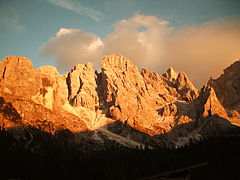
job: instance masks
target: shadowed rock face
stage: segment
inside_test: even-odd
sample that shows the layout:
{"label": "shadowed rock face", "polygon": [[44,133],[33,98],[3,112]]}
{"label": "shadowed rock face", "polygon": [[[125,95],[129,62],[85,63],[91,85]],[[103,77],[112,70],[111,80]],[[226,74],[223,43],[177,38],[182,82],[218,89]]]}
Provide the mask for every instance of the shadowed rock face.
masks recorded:
{"label": "shadowed rock face", "polygon": [[213,115],[217,115],[223,118],[228,119],[227,113],[226,112],[222,105],[220,103],[217,97],[213,88],[211,87],[204,87],[201,89],[199,101],[200,101],[200,106],[198,106],[202,108],[201,116],[204,117],[208,117]]}
{"label": "shadowed rock face", "polygon": [[220,102],[224,107],[231,118],[230,120],[235,123],[235,124],[240,125],[239,121],[240,117],[239,112],[240,114],[240,65],[240,61],[237,61],[225,69],[224,68],[224,72],[219,78],[215,79],[210,78],[209,82],[208,80],[208,85],[212,87],[213,87]]}
{"label": "shadowed rock face", "polygon": [[[56,68],[51,66],[44,66],[34,70],[32,62],[23,57],[17,57],[11,56],[7,57],[0,62],[0,96],[10,103],[19,115],[19,122],[23,125],[30,125],[40,128],[46,124],[46,131],[53,133],[61,129],[68,129],[74,132],[90,130],[95,130],[114,122],[118,121],[140,131],[152,136],[164,133],[170,131],[174,127],[183,123],[196,122],[200,119],[216,115],[222,118],[229,119],[221,103],[226,100],[226,93],[216,89],[218,80],[211,80],[208,84],[213,84],[213,88],[208,87],[202,89],[200,93],[198,91],[187,77],[185,73],[179,73],[170,68],[162,75],[143,69],[140,72],[137,67],[128,59],[119,55],[104,56],[101,65],[102,72],[98,73],[94,71],[91,64],[81,64],[77,65],[68,73],[61,75],[57,72]],[[236,91],[235,94],[240,93],[234,79],[233,85],[227,87]],[[231,76],[233,70],[225,70],[227,77],[224,76],[224,81]],[[233,103],[231,99],[225,103],[227,105]],[[225,97],[218,101],[222,94]]]}
{"label": "shadowed rock face", "polygon": [[230,108],[239,104],[240,100],[240,72],[239,74],[240,68],[240,61],[236,61],[230,66],[225,69],[224,68],[224,72],[219,78],[215,79],[210,78],[209,82],[208,80],[208,85],[212,86],[214,89],[219,100],[224,107],[229,108]]}

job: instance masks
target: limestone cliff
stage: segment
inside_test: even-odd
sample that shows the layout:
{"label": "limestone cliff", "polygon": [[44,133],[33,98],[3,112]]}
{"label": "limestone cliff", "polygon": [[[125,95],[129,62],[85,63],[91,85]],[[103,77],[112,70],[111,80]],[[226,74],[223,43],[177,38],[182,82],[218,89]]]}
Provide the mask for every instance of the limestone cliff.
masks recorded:
{"label": "limestone cliff", "polygon": [[225,69],[222,75],[216,79],[212,79],[211,77],[207,84],[212,87],[213,87],[220,102],[225,108],[232,123],[239,126],[240,124],[240,73],[240,61],[237,61]]}
{"label": "limestone cliff", "polygon": [[[128,59],[120,55],[116,55],[105,56],[101,63],[101,72],[99,73],[94,71],[91,64],[78,64],[68,73],[61,75],[57,72],[56,68],[51,66],[45,66],[34,69],[31,61],[23,57],[17,57],[11,56],[7,57],[0,62],[0,96],[3,99],[0,112],[1,116],[1,126],[9,127],[16,126],[33,126],[44,130],[53,133],[61,129],[68,129],[73,132],[78,132],[92,130],[97,130],[104,134],[115,136],[105,128],[111,124],[121,122],[125,126],[120,126],[121,132],[127,136],[132,137],[124,128],[128,127],[152,136],[158,135],[172,131],[177,126],[192,122],[197,122],[204,118],[216,115],[227,120],[228,116],[221,104],[222,103],[226,106],[239,102],[237,98],[238,91],[237,80],[238,74],[230,73],[235,70],[224,70],[229,77],[221,76],[222,80],[212,80],[209,82],[214,88],[203,88],[200,93],[198,91],[187,77],[185,73],[179,73],[170,68],[162,75],[143,69],[140,72],[137,67]],[[215,88],[218,81],[226,81],[230,76],[234,76],[235,78],[230,85],[225,86],[235,92],[233,100],[226,100],[227,93]],[[18,118],[13,121],[6,114],[4,108],[10,109]]]}
{"label": "limestone cliff", "polygon": [[229,108],[233,107],[239,104],[240,102],[240,61],[236,61],[230,66],[225,69],[224,68],[224,72],[219,78],[215,79],[210,78],[209,82],[208,80],[208,85],[213,87],[219,100],[224,107]]}
{"label": "limestone cliff", "polygon": [[201,90],[200,95],[200,99],[199,97],[200,102],[200,106],[198,106],[202,108],[201,116],[204,117],[208,117],[213,115],[217,115],[223,118],[228,119],[227,113],[226,112],[222,105],[220,103],[217,97],[213,88],[211,87],[203,87]]}

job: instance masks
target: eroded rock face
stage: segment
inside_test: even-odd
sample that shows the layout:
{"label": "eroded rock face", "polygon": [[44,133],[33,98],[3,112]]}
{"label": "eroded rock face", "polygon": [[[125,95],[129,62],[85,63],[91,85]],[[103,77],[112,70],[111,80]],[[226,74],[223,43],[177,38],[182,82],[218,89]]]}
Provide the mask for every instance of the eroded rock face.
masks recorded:
{"label": "eroded rock face", "polygon": [[69,97],[68,97],[70,104],[77,107],[80,106],[87,108],[94,111],[99,104],[98,95],[96,90],[97,88],[96,79],[97,77],[93,69],[92,70],[92,66],[89,62],[89,64],[79,64],[77,65],[68,73],[67,82],[69,93]]}
{"label": "eroded rock face", "polygon": [[[61,75],[57,72],[56,68],[51,66],[44,66],[34,70],[31,62],[27,59],[23,57],[6,57],[0,64],[0,96],[10,103],[19,115],[20,124],[25,125],[31,125],[38,128],[44,127],[46,131],[53,133],[60,129],[68,129],[74,132],[99,129],[113,123],[120,122],[134,129],[145,133],[149,135],[158,135],[172,130],[179,125],[197,121],[202,118],[210,117],[214,115],[227,119],[227,115],[224,109],[219,102],[213,88],[203,88],[200,94],[185,74],[176,72],[171,67],[163,76],[145,69],[140,70],[128,59],[119,55],[110,55],[103,58],[101,65],[102,72],[98,73],[94,71],[91,64],[81,64],[77,65],[68,73]],[[0,112],[0,120],[5,122],[4,115]],[[106,129],[101,132],[109,134]],[[10,126],[15,125],[11,120]],[[118,128],[123,128],[127,126],[122,126]]]}
{"label": "eroded rock face", "polygon": [[[111,107],[111,112],[110,110],[111,117],[115,118],[123,122],[127,122],[131,126],[137,128],[141,128],[141,131],[151,134],[162,133],[170,130],[174,123],[172,118],[164,120],[159,115],[158,110],[167,103],[170,103],[187,98],[188,102],[194,100],[198,94],[197,90],[188,79],[185,74],[179,73],[175,73],[172,69],[167,72],[165,77],[144,69],[140,73],[135,65],[129,60],[119,55],[105,56],[102,62],[102,73],[104,94],[105,94],[107,106]],[[173,112],[167,112],[169,116]],[[160,128],[162,132],[158,132]],[[178,111],[176,109],[172,111]]]}
{"label": "eroded rock face", "polygon": [[[42,130],[53,134],[59,130],[65,129],[69,129],[73,132],[85,131],[89,130],[85,122],[79,119],[79,117],[71,113],[64,111],[59,112],[53,111],[45,107],[30,100],[23,100],[7,95],[3,98],[0,98],[4,100],[3,107],[8,105],[8,111],[10,111],[9,116],[4,118],[1,122],[1,127],[8,128],[8,127],[25,126],[32,126]],[[0,112],[0,116],[5,114]],[[10,121],[6,121],[9,117]]]}
{"label": "eroded rock face", "polygon": [[62,104],[67,102],[67,88],[64,76],[59,75],[55,67],[47,66],[40,67],[39,69],[35,70],[32,65],[31,61],[23,57],[15,57],[11,56],[4,59],[0,64],[0,72],[2,75],[0,78],[0,95],[11,95],[18,98],[26,100],[31,100],[38,104],[40,104],[47,108],[52,110],[56,108],[57,110]]}
{"label": "eroded rock face", "polygon": [[183,100],[188,101],[192,101],[198,97],[198,91],[192,83],[188,78],[185,73],[182,72],[178,73],[174,71],[172,67],[170,67],[167,71],[167,72],[163,74],[164,75],[162,76],[166,78],[166,82],[168,82],[168,85],[174,87],[179,94],[182,98]]}
{"label": "eroded rock face", "polygon": [[225,110],[219,101],[217,97],[213,88],[211,87],[203,87],[201,91],[199,99],[200,103],[200,113],[202,117],[209,117],[215,115],[217,115],[223,118],[228,119],[228,118],[227,114]]}
{"label": "eroded rock face", "polygon": [[[21,122],[26,125],[32,125],[39,128],[39,124],[44,123],[52,126],[52,132],[58,129],[62,129],[66,128],[76,132],[86,130],[93,130],[112,122],[112,120],[108,118],[100,111],[96,110],[98,108],[99,104],[96,80],[97,76],[93,70],[91,64],[81,65],[77,65],[68,73],[64,75],[60,75],[57,71],[55,67],[49,66],[44,66],[34,69],[31,61],[26,58],[10,56],[5,58],[0,63],[0,71],[1,75],[0,80],[0,96],[6,98],[10,104],[11,102],[22,119]],[[38,123],[34,123],[35,119]],[[13,125],[15,123],[9,123]]]}
{"label": "eroded rock face", "polygon": [[[116,55],[104,57],[101,65],[102,69],[102,81],[106,105],[111,109],[110,113],[112,113],[109,117],[115,117],[124,123],[128,123],[131,127],[136,127],[138,126],[144,128],[151,133],[153,123],[155,123],[158,117],[156,110],[157,103],[161,103],[162,99],[155,93],[153,87],[145,82],[143,77],[138,70],[138,69],[132,62],[122,56]],[[150,95],[149,91],[154,92]]]}
{"label": "eroded rock face", "polygon": [[7,94],[17,96],[24,98],[31,99],[32,96],[36,95],[39,91],[39,84],[41,84],[41,79],[37,74],[33,67],[31,61],[23,57],[19,57],[9,56],[11,57],[7,57],[2,61],[0,63],[0,75],[1,73],[0,82],[1,86],[0,90],[1,94]]}
{"label": "eroded rock face", "polygon": [[209,82],[208,80],[208,85],[212,87],[213,87],[220,102],[225,108],[229,108],[231,109],[235,107],[233,106],[238,106],[240,103],[240,61],[237,61],[232,64],[232,65],[225,69],[224,68],[224,72],[219,78],[215,79],[210,78]]}
{"label": "eroded rock face", "polygon": [[62,107],[64,104],[68,104],[68,90],[66,82],[66,77],[63,75],[59,75],[55,67],[49,66],[45,66],[41,67],[36,70],[33,67],[31,61],[23,57],[15,57],[11,56],[4,59],[0,64],[0,71],[2,75],[0,78],[0,96],[5,98],[7,102],[12,104],[22,119],[21,123],[28,125],[39,126],[39,123],[52,124],[52,133],[57,129],[61,129],[67,128],[73,131],[79,131],[87,129],[86,123],[77,116],[66,111],[62,111]]}
{"label": "eroded rock face", "polygon": [[63,75],[59,75],[56,68],[52,66],[42,66],[37,69],[38,74],[40,74],[42,83],[40,89],[40,94],[39,93],[36,96],[32,97],[32,100],[36,100],[39,98],[39,94],[40,96],[40,103],[38,104],[43,104],[45,107],[58,111],[59,108],[60,110],[62,105],[68,103],[68,98],[67,100],[68,95],[68,91],[66,81],[66,77]]}

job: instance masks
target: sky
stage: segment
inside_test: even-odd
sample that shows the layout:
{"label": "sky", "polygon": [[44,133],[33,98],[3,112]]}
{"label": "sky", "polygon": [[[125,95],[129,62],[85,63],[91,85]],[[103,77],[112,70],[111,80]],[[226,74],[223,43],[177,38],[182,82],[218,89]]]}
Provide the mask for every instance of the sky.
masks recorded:
{"label": "sky", "polygon": [[177,71],[184,71],[199,89],[211,76],[215,78],[221,74],[223,69],[231,64],[240,58],[240,0],[0,0],[0,59],[10,55],[19,56],[23,56],[29,58],[33,63],[36,68],[43,65],[53,65],[57,67],[59,72],[63,73],[70,70],[76,64],[80,64],[89,62],[93,63],[94,68],[99,69],[100,63],[103,56],[117,53],[127,57],[131,60],[140,68],[145,67],[152,71],[163,74],[170,65]]}

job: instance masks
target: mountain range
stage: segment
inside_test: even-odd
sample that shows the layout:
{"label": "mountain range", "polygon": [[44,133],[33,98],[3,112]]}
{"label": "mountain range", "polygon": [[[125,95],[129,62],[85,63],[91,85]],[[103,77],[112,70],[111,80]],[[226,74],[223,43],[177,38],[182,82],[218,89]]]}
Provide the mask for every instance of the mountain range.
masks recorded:
{"label": "mountain range", "polygon": [[217,79],[210,78],[207,85],[198,90],[184,72],[175,72],[171,66],[163,75],[148,70],[144,68],[140,70],[129,59],[117,54],[102,57],[101,66],[101,72],[95,71],[90,63],[76,65],[68,72],[62,75],[58,73],[56,68],[52,66],[44,66],[34,69],[32,62],[24,57],[7,56],[0,63],[0,126],[14,135],[16,139],[20,136],[27,139],[24,146],[29,146],[34,138],[33,132],[25,129],[32,127],[51,134],[55,134],[67,132],[73,135],[71,143],[80,144],[86,141],[90,141],[99,148],[105,147],[106,143],[113,142],[129,148],[152,148],[161,146],[177,148],[193,142],[200,141],[208,137],[233,134],[240,124],[240,61],[235,62],[224,70],[223,74]]}

